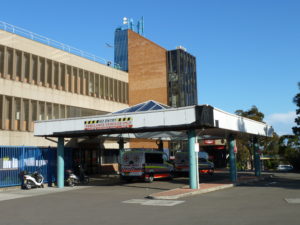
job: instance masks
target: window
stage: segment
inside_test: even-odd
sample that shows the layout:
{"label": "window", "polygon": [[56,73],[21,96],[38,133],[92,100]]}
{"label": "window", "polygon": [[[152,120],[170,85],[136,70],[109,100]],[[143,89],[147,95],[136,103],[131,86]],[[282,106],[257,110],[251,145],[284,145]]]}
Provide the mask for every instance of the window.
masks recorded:
{"label": "window", "polygon": [[101,98],[104,98],[104,78],[101,74],[100,76],[100,94]]}
{"label": "window", "polygon": [[59,63],[55,62],[53,64],[54,69],[53,67],[54,71],[53,70],[54,75],[54,88],[60,89],[59,88],[59,79],[58,68],[58,64]]}
{"label": "window", "polygon": [[125,97],[125,103],[128,103],[128,83],[125,83],[124,93]]}
{"label": "window", "polygon": [[103,150],[102,153],[102,163],[105,164],[114,163],[118,163],[119,150],[109,149],[111,150]]}
{"label": "window", "polygon": [[89,94],[93,96],[95,92],[94,87],[95,82],[94,78],[94,74],[93,73],[89,73]]}
{"label": "window", "polygon": [[148,163],[159,164],[163,163],[163,157],[162,157],[163,155],[162,154],[154,153],[145,153],[145,162]]}
{"label": "window", "polygon": [[108,79],[108,94],[109,100],[113,100],[113,79],[109,78]]}
{"label": "window", "polygon": [[8,48],[7,51],[7,76],[8,74],[11,78],[12,77],[13,71],[13,49]]}
{"label": "window", "polygon": [[104,84],[105,95],[105,99],[108,99],[109,97],[108,88],[109,90],[108,83],[108,77],[104,77],[104,81],[105,85]]}
{"label": "window", "polygon": [[113,82],[113,99],[114,101],[118,101],[118,81],[114,79],[112,80]]}
{"label": "window", "polygon": [[32,56],[32,79],[34,84],[37,84],[37,74],[38,70],[36,69],[38,69],[37,56]]}
{"label": "window", "polygon": [[6,96],[4,99],[5,103],[4,101],[4,112],[5,124],[5,128],[6,130],[10,130],[11,128],[12,112],[12,97]]}
{"label": "window", "polygon": [[40,75],[40,81],[44,87],[45,86],[46,86],[45,71],[45,59],[40,57],[39,58],[39,66],[40,64],[39,68],[40,72],[39,71]]}
{"label": "window", "polygon": [[60,118],[66,118],[66,109],[65,105],[60,105]]}
{"label": "window", "polygon": [[18,51],[16,51],[16,80],[19,81],[21,80],[22,62],[22,52]]}
{"label": "window", "polygon": [[53,119],[59,119],[59,105],[55,104],[53,106]]}
{"label": "window", "polygon": [[50,103],[46,103],[46,111],[47,109],[46,114],[46,120],[49,120],[53,118],[52,108],[52,104]]}
{"label": "window", "polygon": [[100,97],[99,91],[100,93],[99,80],[99,75],[97,74],[95,74],[95,93],[97,97]]}
{"label": "window", "polygon": [[4,62],[4,46],[0,46],[0,78],[3,74],[4,64],[3,66]]}
{"label": "window", "polygon": [[73,80],[74,86],[74,91],[75,93],[79,93],[78,90],[78,79],[77,75],[79,75],[77,73],[78,69],[74,67],[73,68],[73,76],[74,82]]}
{"label": "window", "polygon": [[65,78],[66,80],[65,73],[65,66],[64,64],[60,64],[60,71],[59,69],[60,73],[60,78],[61,90],[63,90],[67,91],[66,88]]}
{"label": "window", "polygon": [[34,121],[38,120],[37,115],[37,101],[35,101],[31,100],[32,114],[32,121]]}
{"label": "window", "polygon": [[89,73],[86,71],[84,71],[85,86],[85,94],[87,95],[91,94],[89,92]]}
{"label": "window", "polygon": [[43,102],[38,102],[38,107],[39,113],[38,120],[45,120],[46,119],[45,112],[45,103]]}
{"label": "window", "polygon": [[80,84],[80,94],[84,95],[85,94],[84,90],[85,91],[84,87],[85,89],[85,81],[83,75],[83,70],[79,70]]}
{"label": "window", "polygon": [[23,119],[24,117],[23,126],[23,130],[30,130],[29,117],[29,100],[23,100],[24,109],[23,114],[24,112]]}
{"label": "window", "polygon": [[121,89],[121,81],[117,81],[117,99],[115,99],[119,102],[121,102],[121,92],[122,94]]}
{"label": "window", "polygon": [[47,84],[48,88],[52,83],[52,62],[49,60],[47,60],[47,82],[48,86]]}
{"label": "window", "polygon": [[33,117],[31,118],[32,120],[30,125],[29,123],[29,130],[32,131],[33,131],[34,123],[34,121],[38,120],[38,108],[37,108],[38,106],[37,101],[35,101],[31,100],[32,113],[29,116]]}
{"label": "window", "polygon": [[4,96],[0,95],[0,129],[4,128],[3,127],[4,120],[3,122],[2,120],[4,111],[3,104],[3,97]]}
{"label": "window", "polygon": [[19,130],[20,128],[21,111],[21,99],[19,98],[15,98],[14,104],[15,104],[14,108],[15,107],[14,119],[13,123],[14,121],[14,128],[15,130]]}
{"label": "window", "polygon": [[30,64],[29,66],[30,60],[30,55],[27,53],[25,53],[24,56],[24,74],[25,72],[24,78],[24,82],[29,82],[29,76],[30,78],[29,72],[30,74]]}

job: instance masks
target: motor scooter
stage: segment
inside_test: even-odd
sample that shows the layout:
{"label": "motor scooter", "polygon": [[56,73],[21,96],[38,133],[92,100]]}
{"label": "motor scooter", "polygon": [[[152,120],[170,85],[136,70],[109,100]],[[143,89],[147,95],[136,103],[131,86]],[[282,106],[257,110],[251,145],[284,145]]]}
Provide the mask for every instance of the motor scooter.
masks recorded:
{"label": "motor scooter", "polygon": [[82,165],[80,164],[75,167],[76,172],[75,173],[79,179],[79,182],[82,184],[88,184],[90,181],[89,175],[88,177],[85,173],[85,171]]}
{"label": "motor scooter", "polygon": [[79,177],[74,174],[72,170],[66,170],[66,184],[69,186],[73,187],[74,185],[79,183]]}
{"label": "motor scooter", "polygon": [[28,190],[32,188],[44,188],[44,183],[43,185],[44,178],[42,174],[36,171],[34,173],[30,174],[28,174],[25,170],[23,173],[23,188]]}

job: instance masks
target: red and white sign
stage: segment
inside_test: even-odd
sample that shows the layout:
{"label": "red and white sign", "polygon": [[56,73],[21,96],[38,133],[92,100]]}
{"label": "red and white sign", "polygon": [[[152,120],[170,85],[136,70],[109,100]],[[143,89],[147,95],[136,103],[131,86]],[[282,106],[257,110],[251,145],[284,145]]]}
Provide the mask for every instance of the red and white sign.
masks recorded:
{"label": "red and white sign", "polygon": [[204,144],[210,145],[214,145],[215,144],[215,140],[204,140]]}

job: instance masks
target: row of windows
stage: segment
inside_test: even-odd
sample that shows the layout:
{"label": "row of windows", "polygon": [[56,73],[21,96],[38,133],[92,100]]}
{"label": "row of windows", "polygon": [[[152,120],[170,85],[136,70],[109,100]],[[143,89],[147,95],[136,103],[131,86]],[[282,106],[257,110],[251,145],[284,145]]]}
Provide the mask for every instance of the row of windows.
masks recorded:
{"label": "row of windows", "polygon": [[175,107],[179,107],[197,104],[197,94],[196,89],[197,91],[196,76],[196,64],[195,57],[182,50],[174,50],[168,52],[167,56],[168,64],[168,87],[169,105]]}
{"label": "row of windows", "polygon": [[101,75],[48,59],[0,45],[0,77],[13,80],[56,89],[79,94],[105,99],[122,103],[128,103],[128,84],[124,82]]}
{"label": "row of windows", "polygon": [[114,52],[114,62],[120,66],[120,70],[121,69],[124,71],[128,71],[128,31],[126,30],[117,29],[115,32],[114,47],[115,45]]}
{"label": "row of windows", "polygon": [[70,106],[57,104],[52,103],[14,97],[10,96],[0,95],[0,129],[4,130],[27,131],[33,131],[33,122],[37,120],[44,120],[65,118],[98,115],[105,114],[106,112],[88,109]]}

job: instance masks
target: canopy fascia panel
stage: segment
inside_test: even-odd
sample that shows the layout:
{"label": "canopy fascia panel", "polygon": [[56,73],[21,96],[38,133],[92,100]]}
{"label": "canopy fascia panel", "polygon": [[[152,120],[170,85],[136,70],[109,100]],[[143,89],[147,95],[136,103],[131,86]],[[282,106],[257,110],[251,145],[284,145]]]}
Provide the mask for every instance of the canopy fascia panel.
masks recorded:
{"label": "canopy fascia panel", "polygon": [[[109,134],[139,133],[154,132],[164,132],[165,138],[173,133],[165,131],[185,131],[191,129],[199,129],[204,130],[207,135],[209,131],[213,131],[214,135],[223,135],[228,132],[241,132],[254,135],[269,136],[273,133],[267,124],[251,120],[219,110],[208,105],[198,105],[178,108],[170,108],[161,110],[103,115],[99,116],[42,121],[36,121],[34,127],[34,136],[66,137],[93,136]],[[156,134],[143,135],[149,138],[155,138],[160,135]],[[141,135],[135,135],[136,138]]]}

